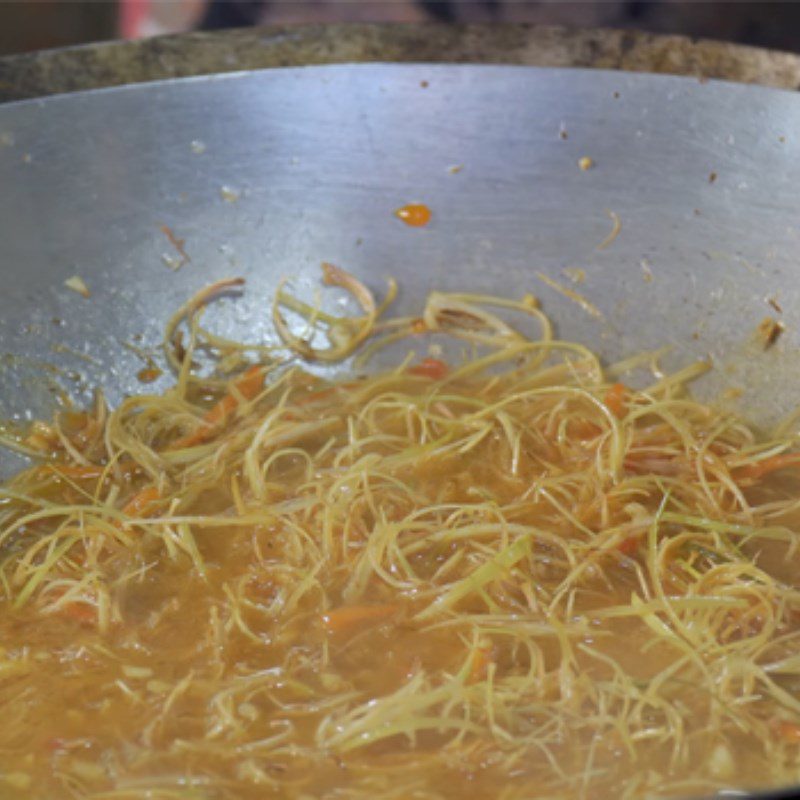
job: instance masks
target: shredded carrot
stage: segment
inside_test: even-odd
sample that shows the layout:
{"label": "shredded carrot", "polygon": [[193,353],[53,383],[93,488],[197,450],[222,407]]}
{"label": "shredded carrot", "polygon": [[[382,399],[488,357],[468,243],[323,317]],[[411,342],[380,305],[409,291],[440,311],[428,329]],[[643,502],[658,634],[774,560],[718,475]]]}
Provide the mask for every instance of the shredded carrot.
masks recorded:
{"label": "shredded carrot", "polygon": [[447,376],[448,371],[448,367],[446,363],[438,359],[428,357],[422,360],[419,364],[409,367],[407,372],[411,375],[428,378],[434,380],[440,380]]}
{"label": "shredded carrot", "polygon": [[66,740],[61,737],[52,737],[45,741],[44,746],[47,750],[54,751],[62,750],[66,749]]}
{"label": "shredded carrot", "polygon": [[[79,623],[89,625],[94,625],[98,619],[96,607],[89,603],[78,600],[74,600],[57,607],[54,612],[66,618]],[[59,589],[56,593],[56,597],[63,597],[66,590]]]}
{"label": "shredded carrot", "polygon": [[[254,399],[262,389],[264,380],[264,372],[262,367],[257,364],[248,368],[241,377],[235,381],[234,386],[237,393],[247,400]],[[239,399],[236,394],[231,393],[222,398],[204,417],[204,422],[211,425],[218,425],[224,423],[229,415],[236,409],[239,403]]]}
{"label": "shredded carrot", "polygon": [[399,610],[399,606],[395,604],[386,605],[344,606],[332,610],[322,615],[322,621],[327,631],[331,633],[339,633],[361,625],[379,622],[393,615]]}
{"label": "shredded carrot", "polygon": [[624,555],[629,556],[633,555],[638,549],[640,539],[637,537],[629,537],[621,542],[617,547],[617,550]]}
{"label": "shredded carrot", "polygon": [[143,383],[151,383],[158,379],[164,372],[158,367],[148,367],[140,370],[137,374],[137,379]]}
{"label": "shredded carrot", "polygon": [[608,390],[604,398],[604,403],[615,417],[620,418],[625,416],[627,409],[627,401],[628,389],[623,383],[615,383]]}
{"label": "shredded carrot", "polygon": [[736,469],[736,477],[757,479],[776,471],[789,467],[800,465],[800,453],[783,453],[768,458],[745,465]]}
{"label": "shredded carrot", "polygon": [[136,493],[122,508],[122,513],[129,517],[144,517],[149,510],[153,503],[160,499],[160,491],[154,486],[150,485],[145,487]]}
{"label": "shredded carrot", "polygon": [[193,446],[204,442],[213,437],[238,407],[241,399],[250,400],[257,396],[263,387],[264,377],[264,369],[259,365],[252,365],[233,384],[235,391],[227,394],[210,409],[203,417],[203,426],[194,432],[179,439],[173,443],[171,449],[179,449]]}
{"label": "shredded carrot", "polygon": [[778,725],[778,732],[780,736],[784,741],[795,744],[800,744],[800,725],[787,721],[781,721]]}
{"label": "shredded carrot", "polygon": [[92,625],[97,622],[97,611],[95,607],[87,603],[79,602],[70,602],[59,608],[59,612],[67,618],[79,623]]}

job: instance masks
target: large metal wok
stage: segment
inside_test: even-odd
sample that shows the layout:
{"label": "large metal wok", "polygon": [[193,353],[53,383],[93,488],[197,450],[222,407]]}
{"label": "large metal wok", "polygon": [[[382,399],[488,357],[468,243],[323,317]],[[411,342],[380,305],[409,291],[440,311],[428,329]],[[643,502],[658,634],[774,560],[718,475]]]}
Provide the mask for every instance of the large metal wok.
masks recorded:
{"label": "large metal wok", "polygon": [[[99,382],[113,400],[145,389],[134,376],[144,364],[124,343],[156,346],[166,317],[198,287],[223,276],[243,275],[249,280],[245,297],[213,312],[214,324],[225,333],[258,340],[272,337],[268,303],[279,277],[292,274],[298,292],[314,291],[322,259],[345,266],[380,292],[389,274],[401,282],[398,310],[417,308],[429,288],[539,294],[563,337],[587,343],[607,359],[670,344],[669,365],[711,356],[716,369],[697,384],[699,395],[727,398],[758,424],[769,424],[800,403],[800,98],[787,92],[688,79],[593,71],[501,67],[364,65],[277,70],[157,83],[0,106],[0,416],[50,413],[56,401],[55,382],[81,400]],[[407,228],[392,215],[394,209],[416,199],[431,206],[434,221],[424,229]],[[538,271],[579,292],[603,312],[600,320],[538,280]],[[784,334],[766,350],[754,332],[767,315],[786,324]],[[89,300],[64,287],[64,279],[78,274],[92,291]],[[599,249],[612,229],[611,211],[623,224],[617,239]],[[175,272],[181,257],[161,226],[183,244],[189,259]],[[595,163],[588,171],[577,165],[585,155]]]}

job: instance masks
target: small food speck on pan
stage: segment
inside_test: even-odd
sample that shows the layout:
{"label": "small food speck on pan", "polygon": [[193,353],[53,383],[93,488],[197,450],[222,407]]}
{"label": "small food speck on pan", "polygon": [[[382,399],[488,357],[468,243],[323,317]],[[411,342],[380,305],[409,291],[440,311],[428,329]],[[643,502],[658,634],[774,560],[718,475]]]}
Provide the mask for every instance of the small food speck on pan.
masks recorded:
{"label": "small food speck on pan", "polygon": [[200,140],[193,140],[190,145],[192,152],[196,154],[202,154],[206,151],[206,147],[205,143]]}
{"label": "small food speck on pan", "polygon": [[716,172],[714,171],[713,171],[709,173],[708,180],[709,184],[713,184],[717,179],[718,176]]}
{"label": "small food speck on pan", "polygon": [[583,171],[587,171],[593,168],[595,164],[594,160],[588,156],[583,156],[578,160],[578,164],[579,168]]}
{"label": "small food speck on pan", "polygon": [[32,157],[30,153],[27,153],[23,154],[22,159],[23,163],[28,164],[32,163]]}
{"label": "small food speck on pan", "polygon": [[723,391],[722,396],[723,400],[733,401],[738,399],[744,394],[744,390],[740,388],[736,387],[731,387]]}
{"label": "small food speck on pan", "polygon": [[[158,367],[151,354],[132,342],[125,341],[121,341],[122,346],[133,353],[145,362],[145,366],[137,373],[137,379],[143,383],[150,383],[156,380],[163,374],[163,370]],[[137,341],[141,341],[141,335],[140,334],[131,338]]]}
{"label": "small food speck on pan", "polygon": [[220,194],[223,200],[230,203],[234,203],[240,198],[241,194],[238,190],[224,184],[220,189]]}
{"label": "small food speck on pan", "polygon": [[65,280],[64,285],[71,290],[79,294],[83,297],[87,299],[91,297],[91,292],[83,279],[76,275]]}
{"label": "small food speck on pan", "polygon": [[429,81],[425,80],[421,80],[423,81],[420,81],[420,87],[423,88],[428,88],[430,84],[429,85]]}
{"label": "small food speck on pan", "polygon": [[163,255],[162,258],[169,267],[176,271],[185,264],[190,262],[191,259],[184,249],[185,240],[176,236],[169,226],[165,225],[161,225],[160,230],[167,238],[170,243],[181,257],[174,261]]}
{"label": "small food speck on pan", "polygon": [[643,275],[643,280],[648,283],[651,283],[654,279],[654,274],[653,274],[650,262],[645,258],[640,261],[640,265]]}
{"label": "small food speck on pan", "polygon": [[786,142],[786,137],[782,135],[778,137],[778,141],[782,144]]}
{"label": "small food speck on pan", "polygon": [[146,367],[137,372],[137,379],[141,382],[146,384],[151,383],[158,379],[163,374],[163,370],[157,367]]}
{"label": "small food speck on pan", "polygon": [[448,172],[451,174],[457,174],[462,171],[464,167],[463,164],[456,164],[448,167]]}
{"label": "small food speck on pan", "polygon": [[586,278],[586,269],[570,267],[562,269],[562,273],[575,284],[581,284],[585,282]]}
{"label": "small food speck on pan", "polygon": [[0,133],[0,147],[12,147],[15,142],[14,136],[10,132],[4,131]]}
{"label": "small food speck on pan", "polygon": [[612,229],[606,237],[597,247],[598,250],[602,250],[608,247],[617,237],[621,231],[622,227],[621,219],[619,217],[614,211],[609,210],[608,213],[612,223]]}
{"label": "small food speck on pan", "polygon": [[564,123],[562,122],[559,129],[559,138],[562,140],[568,140],[568,132]]}
{"label": "small food speck on pan", "polygon": [[171,270],[176,271],[180,269],[184,262],[177,256],[175,256],[165,253],[163,253],[161,257],[164,264]]}
{"label": "small food speck on pan", "polygon": [[771,347],[785,330],[785,325],[781,322],[771,317],[765,317],[758,326],[757,331],[757,337],[764,349]]}
{"label": "small food speck on pan", "polygon": [[782,314],[783,312],[782,306],[779,304],[778,300],[774,297],[767,297],[767,302],[777,313]]}
{"label": "small food speck on pan", "polygon": [[430,209],[425,205],[421,203],[412,203],[399,208],[394,212],[395,216],[407,225],[413,227],[422,227],[426,225],[430,222],[432,214]]}

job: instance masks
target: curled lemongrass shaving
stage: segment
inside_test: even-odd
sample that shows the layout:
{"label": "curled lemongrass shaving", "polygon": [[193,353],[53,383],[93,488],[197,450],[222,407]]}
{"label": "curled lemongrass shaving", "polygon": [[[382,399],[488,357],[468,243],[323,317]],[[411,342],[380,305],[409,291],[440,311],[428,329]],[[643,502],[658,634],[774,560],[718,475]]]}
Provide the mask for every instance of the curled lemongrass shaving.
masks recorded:
{"label": "curled lemongrass shaving", "polygon": [[[377,318],[393,300],[397,290],[396,283],[390,279],[388,294],[379,308],[371,291],[351,274],[329,263],[322,263],[324,285],[345,288],[357,301],[366,314],[361,318],[332,317],[297,301],[283,291],[286,279],[280,283],[273,302],[272,311],[273,323],[281,339],[288,348],[305,359],[330,362],[341,361],[353,353],[363,341],[371,335]],[[281,312],[281,306],[289,307],[307,317],[313,332],[319,320],[327,325],[326,335],[331,346],[324,349],[311,347],[307,339],[293,334]]]}
{"label": "curled lemongrass shaving", "polygon": [[[242,278],[230,278],[217,281],[201,289],[176,311],[168,321],[164,332],[163,345],[165,356],[169,364],[178,374],[175,392],[178,396],[185,396],[188,386],[193,380],[192,368],[193,364],[193,355],[197,345],[199,326],[198,316],[206,305],[227,292],[234,291],[243,286],[246,281]],[[185,321],[188,325],[190,333],[188,345],[184,346],[180,327]]]}
{"label": "curled lemongrass shaving", "polygon": [[602,250],[608,247],[617,237],[621,231],[622,227],[621,219],[616,212],[609,210],[608,214],[612,222],[612,228],[607,236],[597,247],[598,250]]}

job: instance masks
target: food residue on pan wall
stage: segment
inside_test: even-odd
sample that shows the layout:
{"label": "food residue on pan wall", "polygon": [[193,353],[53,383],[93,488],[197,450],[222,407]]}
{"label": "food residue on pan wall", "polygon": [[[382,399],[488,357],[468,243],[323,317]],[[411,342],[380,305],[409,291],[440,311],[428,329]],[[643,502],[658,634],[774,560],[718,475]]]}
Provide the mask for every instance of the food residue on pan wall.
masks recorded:
{"label": "food residue on pan wall", "polygon": [[421,227],[425,226],[430,222],[432,215],[431,211],[427,205],[420,203],[412,203],[399,208],[394,212],[395,216],[407,225],[413,227]]}
{"label": "food residue on pan wall", "polygon": [[744,392],[743,388],[737,387],[732,387],[725,389],[722,393],[722,397],[723,401],[734,401],[739,399],[743,396]]}
{"label": "food residue on pan wall", "polygon": [[595,166],[595,162],[591,157],[587,156],[582,156],[578,161],[578,166],[582,171],[586,171],[591,169]]}
{"label": "food residue on pan wall", "polygon": [[136,377],[142,383],[151,383],[158,379],[164,372],[157,364],[152,355],[137,344],[127,341],[120,341],[122,346],[133,353],[144,362],[145,366],[137,372]]}
{"label": "food residue on pan wall", "polygon": [[562,272],[565,276],[575,284],[581,284],[585,282],[586,278],[586,272],[584,268],[567,267],[562,270]]}
{"label": "food residue on pan wall", "polygon": [[598,250],[603,250],[613,243],[621,231],[622,225],[620,217],[613,211],[609,210],[608,214],[612,222],[612,229],[606,237],[597,247]]}
{"label": "food residue on pan wall", "polygon": [[163,370],[157,367],[146,367],[137,372],[137,379],[142,383],[148,384],[153,382],[159,378],[163,374]]}
{"label": "food residue on pan wall", "polygon": [[175,272],[185,264],[191,262],[191,259],[184,249],[185,243],[185,239],[177,237],[169,226],[165,225],[161,225],[159,229],[166,237],[172,246],[174,247],[178,254],[177,258],[168,254],[163,254],[162,259],[167,266]]}
{"label": "food residue on pan wall", "polygon": [[88,287],[82,278],[76,275],[64,280],[64,285],[71,290],[79,294],[83,297],[87,299],[91,297],[91,293]]}
{"label": "food residue on pan wall", "polygon": [[771,347],[778,339],[785,330],[785,326],[782,322],[770,317],[765,317],[758,325],[756,333],[757,337],[764,349]]}
{"label": "food residue on pan wall", "polygon": [[224,184],[220,189],[220,194],[223,200],[230,203],[234,203],[239,200],[241,193],[240,191]]}

